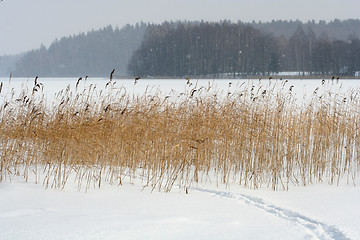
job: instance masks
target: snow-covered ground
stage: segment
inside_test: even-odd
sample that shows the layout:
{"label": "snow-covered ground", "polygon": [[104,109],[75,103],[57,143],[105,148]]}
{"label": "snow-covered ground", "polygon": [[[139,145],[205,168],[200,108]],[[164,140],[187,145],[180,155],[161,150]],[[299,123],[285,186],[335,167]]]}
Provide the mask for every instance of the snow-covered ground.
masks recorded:
{"label": "snow-covered ground", "polygon": [[[223,239],[343,239],[360,239],[360,181],[356,178],[356,185],[342,183],[338,186],[319,183],[305,187],[293,186],[287,191],[279,191],[275,192],[270,189],[250,190],[233,184],[229,186],[200,183],[189,189],[188,194],[174,187],[170,193],[157,192],[147,188],[142,190],[143,185],[140,181],[133,184],[125,183],[120,187],[105,184],[99,189],[90,188],[87,192],[79,191],[74,184],[69,183],[64,190],[45,189],[43,185],[30,182],[26,183],[22,177],[12,176],[11,181],[7,180],[0,183],[0,240],[53,239],[173,239],[194,239],[198,240]],[[186,86],[186,80],[167,81],[163,80],[140,80],[135,86],[133,80],[117,80],[117,86],[123,86],[131,93],[143,93],[147,86],[154,86],[166,93],[174,89],[181,92]],[[65,80],[61,79],[39,79],[44,85],[44,89],[49,96],[71,84],[75,87],[76,79]],[[321,80],[314,81],[308,80],[289,80],[289,86],[295,86],[294,90],[299,89],[298,94],[311,94],[317,86],[322,86]],[[11,88],[19,89],[26,79],[13,79],[9,84],[8,79],[2,79],[4,87],[1,97],[6,97]],[[226,90],[244,81],[251,86],[254,83],[244,80],[216,80],[220,89]],[[349,87],[356,88],[360,86],[360,81],[344,80],[342,91],[346,92]],[[104,86],[107,79],[95,79],[87,82]],[[209,80],[201,80],[198,84],[208,85]],[[30,86],[34,79],[29,79]]]}
{"label": "snow-covered ground", "polygon": [[208,184],[202,184],[192,187],[187,194],[182,190],[173,189],[171,193],[152,192],[148,189],[141,190],[142,184],[126,184],[119,186],[103,185],[102,189],[91,189],[86,193],[68,185],[65,190],[44,189],[41,184],[27,183],[20,177],[13,177],[11,182],[0,182],[0,240],[47,239],[169,239],[217,239],[350,239],[360,239],[360,189],[351,185],[333,186],[326,184],[317,184],[305,187],[293,187],[288,191],[273,191],[269,189],[252,190],[233,185],[228,188],[221,186],[216,187]]}

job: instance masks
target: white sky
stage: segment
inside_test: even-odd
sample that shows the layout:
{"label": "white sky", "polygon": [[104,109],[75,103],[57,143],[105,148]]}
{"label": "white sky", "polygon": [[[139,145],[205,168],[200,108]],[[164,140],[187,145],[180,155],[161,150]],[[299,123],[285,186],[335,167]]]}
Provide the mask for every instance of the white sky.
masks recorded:
{"label": "white sky", "polygon": [[110,24],[121,27],[128,23],[132,24],[142,21],[159,23],[166,20],[197,20],[216,21],[226,19],[234,21],[261,21],[298,19],[303,21],[312,20],[324,20],[356,18],[360,18],[360,0],[253,0],[249,1],[241,0],[3,0],[0,4],[0,55],[18,53],[39,47],[42,43],[48,47],[56,38],[100,28]]}

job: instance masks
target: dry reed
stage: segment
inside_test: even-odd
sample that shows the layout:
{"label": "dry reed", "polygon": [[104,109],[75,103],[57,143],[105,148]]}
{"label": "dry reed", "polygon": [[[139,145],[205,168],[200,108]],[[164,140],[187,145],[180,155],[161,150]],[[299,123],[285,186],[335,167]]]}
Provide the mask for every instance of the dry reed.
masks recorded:
{"label": "dry reed", "polygon": [[235,182],[250,188],[269,187],[276,189],[288,189],[290,185],[305,185],[321,181],[336,183],[345,176],[352,184],[358,172],[360,144],[360,107],[359,90],[353,90],[347,97],[324,91],[322,95],[315,91],[311,100],[301,104],[297,103],[292,93],[293,86],[288,86],[285,81],[276,83],[282,85],[279,91],[271,85],[249,86],[231,86],[232,92],[211,90],[211,86],[198,88],[188,80],[188,89],[184,93],[164,95],[159,92],[131,96],[123,88],[114,90],[112,81],[106,84],[105,90],[101,91],[91,85],[82,91],[78,90],[79,79],[73,92],[69,86],[57,94],[56,98],[51,104],[47,102],[38,83],[30,91],[24,89],[19,96],[14,95],[0,105],[0,181],[6,180],[13,175],[20,175],[27,179],[31,175],[46,187],[63,188],[72,175],[79,187],[101,186],[105,182],[120,185],[135,178],[140,179],[145,187],[168,191],[175,185],[186,189],[196,182],[216,179],[217,183],[229,184]]}

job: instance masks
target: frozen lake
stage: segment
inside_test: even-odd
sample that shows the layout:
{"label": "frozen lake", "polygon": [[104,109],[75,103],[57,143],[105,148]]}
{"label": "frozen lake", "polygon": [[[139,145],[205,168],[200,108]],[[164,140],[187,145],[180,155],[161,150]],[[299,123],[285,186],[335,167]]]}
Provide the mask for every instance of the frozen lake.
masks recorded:
{"label": "frozen lake", "polygon": [[[109,86],[109,79],[101,78],[94,78],[84,79],[79,82],[77,90],[76,87],[78,80],[77,78],[39,78],[38,82],[42,84],[43,89],[43,93],[49,101],[60,91],[65,89],[69,86],[73,92],[79,92],[92,86],[96,86],[97,90],[109,91],[110,87],[114,91],[121,91],[130,95],[138,95],[159,93],[165,95],[171,94],[175,96],[185,91],[189,91],[193,89],[207,88],[211,87],[211,91],[225,94],[246,89],[254,88],[254,91],[262,91],[265,89],[286,92],[291,92],[295,99],[301,99],[312,96],[315,90],[319,96],[328,91],[342,95],[348,95],[351,90],[355,90],[360,88],[360,79],[342,79],[338,80],[324,79],[308,79],[304,80],[298,79],[270,79],[198,79],[162,79],[158,80],[154,79],[140,79],[135,83],[135,79],[113,79]],[[2,101],[10,96],[14,91],[16,96],[22,89],[26,89],[30,92],[34,85],[34,78],[14,78],[10,80],[7,78],[0,78],[0,80],[3,84],[2,91],[0,95]]]}

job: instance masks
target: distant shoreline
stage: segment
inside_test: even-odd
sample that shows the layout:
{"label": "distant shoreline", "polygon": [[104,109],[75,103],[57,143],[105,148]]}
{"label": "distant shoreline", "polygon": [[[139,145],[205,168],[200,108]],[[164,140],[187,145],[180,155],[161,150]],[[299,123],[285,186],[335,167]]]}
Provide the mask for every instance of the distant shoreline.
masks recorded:
{"label": "distant shoreline", "polygon": [[[266,76],[262,76],[250,75],[252,76],[236,77],[188,77],[191,80],[197,79],[200,80],[212,79],[217,80],[233,80],[240,79],[238,80],[249,79],[264,79],[262,80],[271,79],[279,79],[277,80],[286,79],[316,79],[323,80],[321,79],[329,80],[333,79],[333,76],[312,76],[286,75]],[[176,80],[187,79],[187,77],[186,77],[144,77],[139,79],[144,79],[145,80],[150,79],[157,80],[155,79],[162,80],[172,80],[172,79]],[[334,80],[338,79],[336,78],[343,79],[356,79],[360,80],[360,76],[334,76]],[[137,77],[132,77],[126,76],[128,77],[114,77],[114,79],[134,79]]]}

